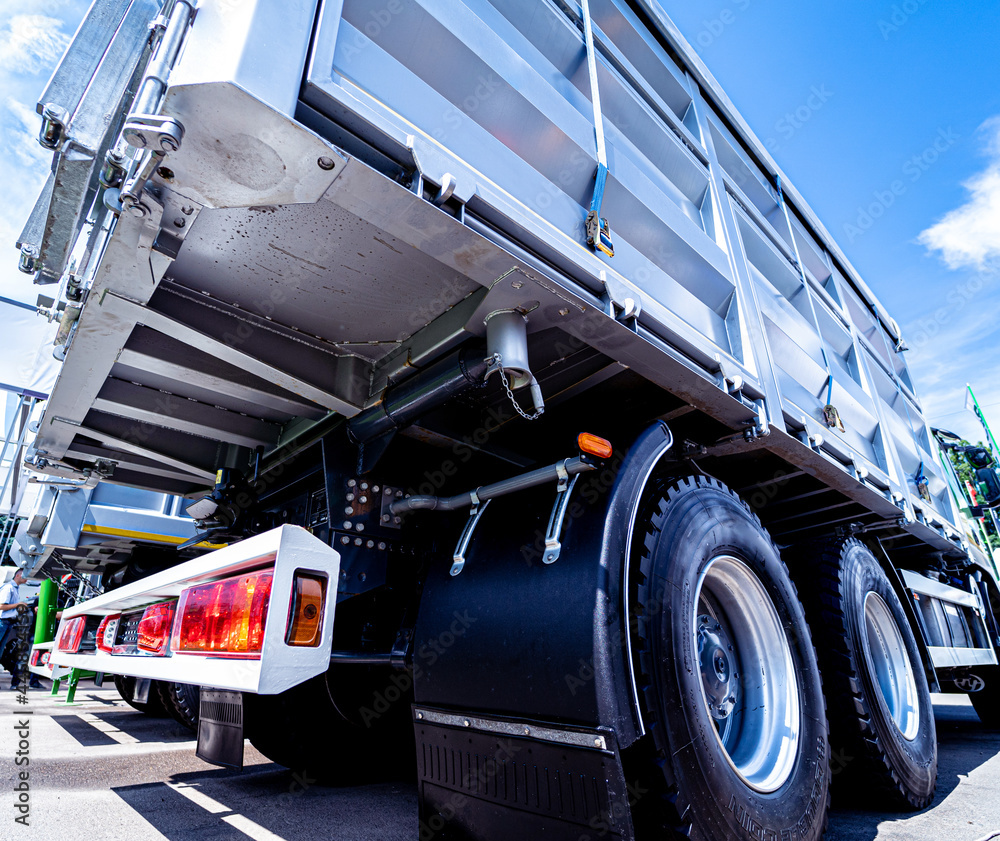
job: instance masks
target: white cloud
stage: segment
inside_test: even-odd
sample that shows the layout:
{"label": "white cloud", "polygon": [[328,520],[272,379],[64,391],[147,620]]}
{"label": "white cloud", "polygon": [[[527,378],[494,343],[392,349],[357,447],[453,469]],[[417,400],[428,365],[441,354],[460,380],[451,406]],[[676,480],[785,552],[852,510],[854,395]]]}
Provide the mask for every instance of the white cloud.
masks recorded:
{"label": "white cloud", "polygon": [[927,315],[903,325],[904,337],[913,344],[906,357],[926,418],[932,426],[943,426],[973,441],[982,437],[982,431],[974,415],[965,410],[965,383],[971,383],[988,417],[997,417],[1000,403],[1000,359],[992,350],[1000,346],[1000,323],[996,315],[1000,308],[1000,274],[987,270],[941,291],[937,309],[928,301]]}
{"label": "white cloud", "polygon": [[1000,117],[996,117],[983,124],[979,129],[988,136],[987,152],[991,160],[986,169],[962,184],[971,193],[966,203],[948,213],[936,223],[919,235],[918,241],[930,250],[940,251],[944,262],[952,269],[968,266],[982,268],[990,261],[1000,258]]}
{"label": "white cloud", "polygon": [[18,255],[14,244],[33,206],[47,174],[51,153],[41,148],[37,142],[40,119],[34,109],[47,80],[89,4],[88,0],[0,0],[0,183],[4,184],[4,200],[0,208],[0,295],[33,302],[38,291],[26,276],[17,270]]}
{"label": "white cloud", "polygon": [[70,37],[61,32],[62,21],[56,18],[38,14],[19,14],[11,17],[0,34],[0,67],[10,70],[25,73],[37,73],[44,67],[53,63],[58,59],[69,44]]}
{"label": "white cloud", "polygon": [[[14,117],[15,124],[3,131],[3,139],[9,155],[13,156],[18,164],[36,171],[43,171],[52,153],[40,146],[37,141],[40,118],[35,111],[12,97],[8,97],[4,103],[5,110]],[[4,123],[8,122],[4,114]]]}
{"label": "white cloud", "polygon": [[[72,3],[72,0],[32,0],[31,4],[32,10],[35,14],[47,14],[56,12],[68,5]],[[25,0],[0,0],[0,18],[12,17],[25,11]]]}

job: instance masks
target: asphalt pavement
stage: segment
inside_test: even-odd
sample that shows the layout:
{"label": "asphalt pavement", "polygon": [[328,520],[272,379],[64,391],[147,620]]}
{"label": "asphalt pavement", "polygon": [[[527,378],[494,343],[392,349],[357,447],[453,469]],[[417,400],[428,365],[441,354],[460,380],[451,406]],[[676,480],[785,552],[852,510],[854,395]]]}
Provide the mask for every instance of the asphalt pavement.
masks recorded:
{"label": "asphalt pavement", "polygon": [[[303,782],[259,754],[247,743],[243,772],[221,769],[196,758],[194,735],[172,720],[142,715],[122,702],[114,688],[81,684],[73,707],[41,690],[30,691],[26,704],[19,704],[15,692],[0,694],[0,766],[3,770],[0,815],[0,839],[56,840],[85,838],[89,841],[130,839],[184,841],[289,841],[300,838],[326,838],[344,841],[413,841],[418,837],[416,787],[403,783],[330,788]],[[828,841],[1000,841],[1000,731],[984,731],[965,696],[934,696],[940,747],[938,789],[933,806],[921,813],[905,815],[853,808],[835,802],[827,836]]]}

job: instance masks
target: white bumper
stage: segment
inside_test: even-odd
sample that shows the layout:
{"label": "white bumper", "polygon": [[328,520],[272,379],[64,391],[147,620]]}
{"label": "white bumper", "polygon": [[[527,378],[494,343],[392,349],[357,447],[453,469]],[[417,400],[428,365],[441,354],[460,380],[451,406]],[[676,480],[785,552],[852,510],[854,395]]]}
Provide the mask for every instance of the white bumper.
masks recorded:
{"label": "white bumper", "polygon": [[[79,615],[103,617],[178,597],[183,589],[260,567],[268,558],[274,558],[274,572],[262,653],[259,659],[241,659],[203,654],[169,652],[164,656],[113,654],[98,651],[72,654],[53,650],[51,660],[55,664],[102,672],[193,684],[263,694],[277,694],[328,670],[340,564],[340,555],[301,527],[285,525],[266,533],[233,544],[65,610],[60,625]],[[285,638],[295,572],[302,570],[327,576],[327,583],[320,641],[317,647],[288,646]]]}

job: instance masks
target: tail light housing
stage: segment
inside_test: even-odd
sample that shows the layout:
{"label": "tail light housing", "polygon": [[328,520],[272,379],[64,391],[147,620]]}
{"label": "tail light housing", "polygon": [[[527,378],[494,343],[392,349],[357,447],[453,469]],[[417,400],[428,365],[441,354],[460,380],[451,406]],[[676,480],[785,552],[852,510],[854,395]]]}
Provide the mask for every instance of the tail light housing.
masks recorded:
{"label": "tail light housing", "polygon": [[230,657],[259,659],[263,650],[264,634],[273,575],[273,570],[261,570],[186,589],[181,594],[178,609],[179,619],[174,635],[172,647],[175,653],[196,653]]}
{"label": "tail light housing", "polygon": [[60,630],[57,645],[57,650],[68,653],[74,653],[79,649],[86,623],[86,616],[79,616],[65,622]]}
{"label": "tail light housing", "polygon": [[166,654],[168,642],[170,641],[176,603],[171,601],[152,605],[146,608],[139,622],[137,632],[137,648],[142,652],[158,655]]}
{"label": "tail light housing", "polygon": [[120,614],[111,614],[103,618],[99,624],[96,636],[96,644],[99,651],[111,653],[113,646],[115,636],[117,631]]}

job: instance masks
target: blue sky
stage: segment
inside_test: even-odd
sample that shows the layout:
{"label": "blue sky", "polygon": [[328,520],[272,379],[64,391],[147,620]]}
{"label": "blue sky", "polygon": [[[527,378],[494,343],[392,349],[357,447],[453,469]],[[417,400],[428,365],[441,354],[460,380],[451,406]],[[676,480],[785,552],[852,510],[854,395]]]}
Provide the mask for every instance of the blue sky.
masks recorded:
{"label": "blue sky", "polygon": [[[901,324],[910,349],[907,357],[929,421],[977,437],[976,418],[963,410],[963,386],[970,381],[988,415],[1000,426],[1000,171],[1000,5],[992,0],[920,0],[794,3],[787,0],[662,0],[662,4],[875,292]],[[0,240],[10,247],[0,253],[0,294],[33,302],[36,292],[16,270],[15,240],[44,178],[49,156],[34,142],[39,123],[33,107],[59,56],[89,3],[81,0],[0,0],[0,172],[6,200],[0,208]]]}
{"label": "blue sky", "polygon": [[1000,37],[1000,4],[986,0],[915,0],[799,3],[758,0],[661,0],[664,7],[869,285],[900,324],[908,344],[907,360],[929,421],[970,437],[981,434],[975,416],[963,410],[965,382],[970,382],[987,415],[1000,428]]}
{"label": "blue sky", "polygon": [[0,212],[0,295],[34,303],[38,292],[17,269],[17,252],[14,245],[46,177],[51,156],[36,141],[40,123],[35,106],[56,64],[89,5],[85,0],[0,0],[0,181],[4,186],[4,199]]}

